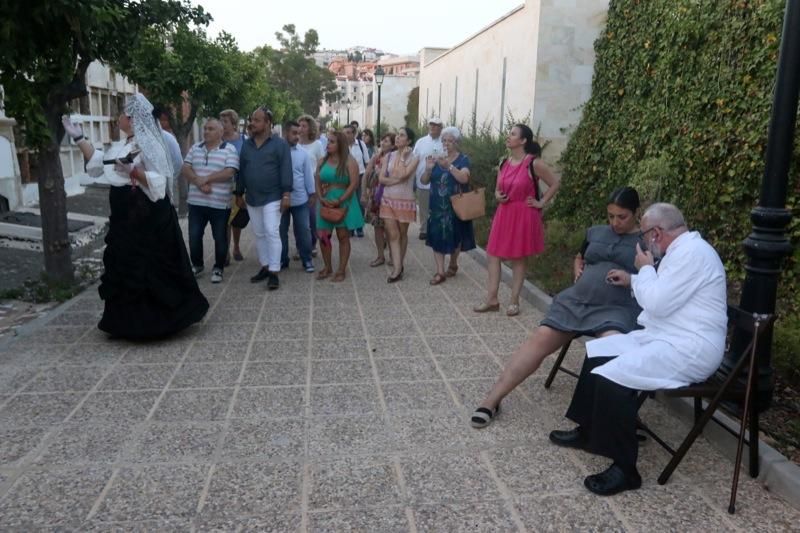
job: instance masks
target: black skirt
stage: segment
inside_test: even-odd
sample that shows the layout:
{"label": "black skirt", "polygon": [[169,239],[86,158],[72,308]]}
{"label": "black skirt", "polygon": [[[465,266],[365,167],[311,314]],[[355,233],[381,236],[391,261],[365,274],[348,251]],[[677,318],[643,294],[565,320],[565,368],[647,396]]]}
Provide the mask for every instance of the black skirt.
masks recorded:
{"label": "black skirt", "polygon": [[106,246],[103,258],[105,270],[100,279],[99,294],[105,303],[103,315],[98,327],[112,336],[132,340],[147,340],[165,338],[201,320],[209,309],[209,304],[197,285],[175,211],[167,197],[154,203],[136,186],[110,187],[109,199],[111,210],[109,230],[105,240]]}

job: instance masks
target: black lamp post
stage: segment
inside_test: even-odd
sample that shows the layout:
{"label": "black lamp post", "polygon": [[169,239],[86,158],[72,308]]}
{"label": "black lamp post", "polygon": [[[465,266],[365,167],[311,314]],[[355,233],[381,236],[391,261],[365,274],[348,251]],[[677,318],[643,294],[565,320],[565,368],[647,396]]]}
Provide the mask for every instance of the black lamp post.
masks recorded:
{"label": "black lamp post", "polygon": [[375,81],[377,85],[377,124],[376,128],[377,132],[376,140],[381,138],[381,87],[384,81],[385,73],[381,65],[378,65],[375,71],[374,76]]}
{"label": "black lamp post", "polygon": [[[782,260],[793,251],[785,231],[791,219],[791,213],[786,207],[788,176],[792,153],[800,87],[800,0],[787,0],[776,76],[774,98],[766,151],[766,162],[758,206],[751,211],[752,233],[744,240],[744,248],[748,258],[740,305],[745,310],[757,313],[773,313],[775,309],[778,282]],[[771,402],[773,389],[771,359],[772,331],[759,338],[761,342],[757,349],[758,367],[758,407],[764,410]],[[732,348],[723,363],[722,369],[729,372],[737,362],[731,354],[742,353],[741,349],[750,341],[738,330],[733,337]]]}
{"label": "black lamp post", "polygon": [[347,110],[347,123],[349,126],[350,122],[350,113],[351,105],[352,101],[348,98],[349,99],[346,99],[344,103],[346,104]]}

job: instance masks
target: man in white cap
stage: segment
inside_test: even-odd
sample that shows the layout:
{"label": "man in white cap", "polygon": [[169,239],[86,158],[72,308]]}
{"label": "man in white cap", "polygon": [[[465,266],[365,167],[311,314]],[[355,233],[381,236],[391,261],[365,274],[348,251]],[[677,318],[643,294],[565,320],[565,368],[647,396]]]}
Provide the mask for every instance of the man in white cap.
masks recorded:
{"label": "man in white cap", "polygon": [[418,156],[419,160],[418,166],[416,172],[416,184],[419,219],[420,228],[419,239],[426,240],[426,231],[429,207],[430,184],[422,184],[421,177],[425,171],[426,163],[426,158],[430,156],[436,157],[444,152],[442,144],[441,135],[443,124],[442,120],[438,117],[434,116],[429,119],[428,124],[428,134],[417,141],[414,147],[414,154]]}

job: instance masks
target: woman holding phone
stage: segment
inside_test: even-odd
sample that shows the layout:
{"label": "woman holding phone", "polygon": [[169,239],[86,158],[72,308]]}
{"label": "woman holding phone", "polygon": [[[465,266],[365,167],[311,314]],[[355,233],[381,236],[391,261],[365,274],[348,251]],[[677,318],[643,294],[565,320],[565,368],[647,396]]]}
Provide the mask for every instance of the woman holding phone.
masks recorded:
{"label": "woman holding phone", "polygon": [[[525,260],[530,256],[541,253],[544,248],[544,240],[541,211],[551,200],[559,188],[560,178],[540,159],[541,147],[534,141],[532,129],[525,125],[516,123],[507,137],[506,145],[511,155],[501,163],[496,183],[495,197],[499,205],[494,216],[486,250],[488,258],[488,292],[486,300],[472,308],[476,313],[495,312],[500,308],[498,297],[502,259],[510,260],[513,273],[511,302],[506,311],[507,316],[519,315],[519,296],[526,274]],[[540,199],[536,199],[540,178],[549,188]]]}

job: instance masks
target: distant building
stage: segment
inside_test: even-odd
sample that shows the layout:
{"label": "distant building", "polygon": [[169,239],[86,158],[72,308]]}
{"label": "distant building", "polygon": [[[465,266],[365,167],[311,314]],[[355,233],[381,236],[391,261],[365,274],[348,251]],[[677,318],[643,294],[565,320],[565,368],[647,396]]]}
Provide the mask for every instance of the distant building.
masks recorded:
{"label": "distant building", "polygon": [[560,2],[549,0],[526,0],[523,4],[449,50],[425,49],[421,52],[419,119],[422,123],[430,116],[438,115],[447,123],[465,127],[489,125],[496,131],[502,131],[509,116],[519,120],[528,118],[534,131],[541,125],[541,135],[552,143],[544,156],[554,161],[566,145],[569,130],[580,121],[580,106],[587,101],[590,95],[594,61],[594,42],[605,26],[608,0],[575,0]]}

